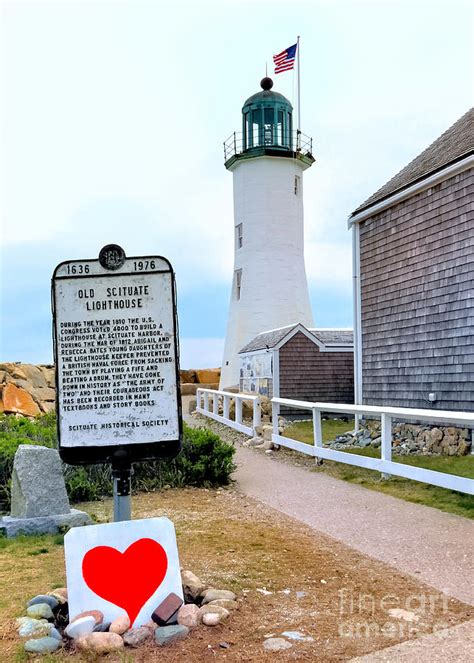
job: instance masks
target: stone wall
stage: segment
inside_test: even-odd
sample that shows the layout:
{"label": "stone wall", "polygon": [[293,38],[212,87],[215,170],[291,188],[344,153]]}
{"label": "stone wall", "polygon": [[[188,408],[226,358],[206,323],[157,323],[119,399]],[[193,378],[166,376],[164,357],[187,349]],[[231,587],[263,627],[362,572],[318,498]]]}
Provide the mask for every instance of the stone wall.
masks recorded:
{"label": "stone wall", "polygon": [[0,411],[9,414],[18,414],[28,416],[34,416],[55,410],[55,370],[53,365],[37,365],[18,363],[1,363],[0,368]]}
{"label": "stone wall", "polygon": [[[400,423],[393,426],[392,431],[392,449],[394,454],[405,455],[441,455],[460,456],[468,454],[472,447],[472,429],[452,426],[431,426],[406,423]],[[381,425],[379,421],[368,421],[356,434],[355,432],[337,436],[336,440],[329,445],[333,448],[342,450],[352,447],[372,447],[377,448],[381,446]]]}

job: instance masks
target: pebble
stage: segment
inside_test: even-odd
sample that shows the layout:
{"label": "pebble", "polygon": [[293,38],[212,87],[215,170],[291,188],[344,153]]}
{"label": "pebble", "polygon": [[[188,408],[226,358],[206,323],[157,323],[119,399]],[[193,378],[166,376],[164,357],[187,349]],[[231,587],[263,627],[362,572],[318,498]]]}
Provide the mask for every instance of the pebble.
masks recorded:
{"label": "pebble", "polygon": [[44,603],[49,605],[52,611],[59,605],[59,601],[54,597],[50,595],[38,595],[33,598],[27,603],[27,607],[38,604]]}
{"label": "pebble", "polygon": [[27,641],[24,647],[26,652],[46,654],[47,653],[51,653],[57,650],[61,645],[60,641],[53,637],[43,637],[41,638]]}
{"label": "pebble", "polygon": [[305,636],[302,632],[298,631],[286,631],[281,634],[281,635],[291,640],[304,641],[314,641],[314,638],[310,636]]}
{"label": "pebble", "polygon": [[218,599],[213,601],[212,601],[207,604],[209,606],[214,606],[214,605],[222,607],[228,610],[232,610],[237,609],[239,605],[236,601],[228,599]]}
{"label": "pebble", "polygon": [[70,624],[71,623],[75,621],[84,617],[91,616],[95,619],[96,625],[101,624],[103,621],[104,616],[102,612],[98,610],[91,610],[89,611],[85,611],[80,613],[70,620]]}
{"label": "pebble", "polygon": [[270,638],[264,641],[263,646],[265,650],[270,651],[279,651],[291,648],[292,644],[285,640],[286,639],[275,637],[277,638]]}
{"label": "pebble", "polygon": [[139,647],[147,640],[153,635],[150,629],[144,626],[128,630],[124,635],[123,638],[125,645],[132,647]]}
{"label": "pebble", "polygon": [[155,633],[155,640],[157,644],[161,645],[165,645],[172,642],[185,638],[189,634],[189,630],[186,626],[180,625],[174,625],[161,627],[156,628]]}
{"label": "pebble", "polygon": [[79,637],[75,642],[78,649],[82,651],[91,652],[98,654],[106,654],[116,652],[122,650],[124,647],[124,642],[121,636],[115,633],[97,632],[93,632]]}
{"label": "pebble", "polygon": [[199,624],[199,620],[200,610],[198,606],[194,604],[186,604],[181,607],[178,612],[177,616],[178,624],[185,626],[189,628],[195,628]]}
{"label": "pebble", "polygon": [[419,621],[419,616],[415,613],[411,611],[404,610],[404,609],[395,608],[393,609],[389,609],[388,612],[390,616],[398,619],[402,619],[409,622],[415,622]]}
{"label": "pebble", "polygon": [[70,623],[66,628],[64,632],[70,638],[75,639],[80,637],[91,633],[96,625],[95,618],[91,616],[87,616],[76,620],[76,621]]}
{"label": "pebble", "polygon": [[121,635],[125,633],[126,631],[130,629],[131,624],[128,615],[124,614],[112,621],[109,628],[109,632]]}
{"label": "pebble", "polygon": [[54,617],[53,613],[50,606],[46,603],[36,603],[36,604],[29,606],[26,611],[28,616],[34,618],[38,618],[53,619]]}
{"label": "pebble", "polygon": [[203,599],[202,606],[212,601],[222,599],[235,600],[236,596],[233,592],[226,590],[211,589],[205,592]]}

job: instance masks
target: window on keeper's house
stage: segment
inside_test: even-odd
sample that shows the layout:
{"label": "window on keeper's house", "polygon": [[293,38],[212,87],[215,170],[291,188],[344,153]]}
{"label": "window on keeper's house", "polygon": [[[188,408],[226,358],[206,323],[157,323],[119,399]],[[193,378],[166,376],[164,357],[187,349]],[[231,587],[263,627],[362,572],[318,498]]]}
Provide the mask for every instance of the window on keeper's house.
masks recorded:
{"label": "window on keeper's house", "polygon": [[241,294],[242,272],[241,268],[240,270],[236,270],[235,275],[236,298],[238,300],[240,300]]}
{"label": "window on keeper's house", "polygon": [[236,247],[240,249],[243,245],[243,224],[241,223],[236,226]]}

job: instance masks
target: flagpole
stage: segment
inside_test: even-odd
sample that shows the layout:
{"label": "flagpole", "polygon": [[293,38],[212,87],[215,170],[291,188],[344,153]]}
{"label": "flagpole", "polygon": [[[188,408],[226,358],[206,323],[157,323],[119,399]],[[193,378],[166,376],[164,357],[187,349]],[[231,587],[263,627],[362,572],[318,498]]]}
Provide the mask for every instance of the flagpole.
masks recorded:
{"label": "flagpole", "polygon": [[300,35],[297,38],[297,53],[298,59],[297,82],[297,88],[298,108],[298,131],[301,131],[301,112],[300,89]]}

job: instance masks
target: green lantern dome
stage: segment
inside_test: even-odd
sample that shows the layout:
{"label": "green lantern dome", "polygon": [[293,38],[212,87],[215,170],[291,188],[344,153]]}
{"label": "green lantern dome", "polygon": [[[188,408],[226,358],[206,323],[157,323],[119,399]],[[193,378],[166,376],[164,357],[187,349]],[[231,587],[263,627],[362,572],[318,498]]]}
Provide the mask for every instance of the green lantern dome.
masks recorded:
{"label": "green lantern dome", "polygon": [[265,147],[273,147],[288,150],[292,150],[292,114],[293,108],[288,99],[278,92],[272,91],[273,83],[271,78],[265,77],[261,82],[262,91],[253,95],[246,100],[242,109],[243,121],[242,131],[243,135],[243,150]]}

